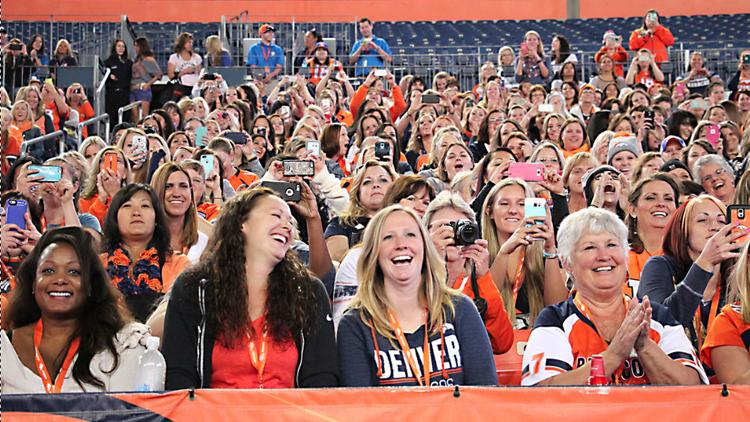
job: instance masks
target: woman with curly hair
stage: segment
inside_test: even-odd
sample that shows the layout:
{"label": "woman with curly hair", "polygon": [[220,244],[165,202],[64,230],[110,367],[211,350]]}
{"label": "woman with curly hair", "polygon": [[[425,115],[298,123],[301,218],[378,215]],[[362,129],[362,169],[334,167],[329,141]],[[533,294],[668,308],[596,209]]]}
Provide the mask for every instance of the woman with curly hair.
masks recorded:
{"label": "woman with curly hair", "polygon": [[262,188],[242,192],[226,204],[215,226],[214,233],[198,264],[180,276],[174,286],[165,319],[163,352],[167,362],[166,389],[199,388],[266,388],[331,387],[339,385],[335,342],[328,295],[322,283],[311,276],[294,252],[290,251],[295,235],[293,220],[289,206],[269,190]]}

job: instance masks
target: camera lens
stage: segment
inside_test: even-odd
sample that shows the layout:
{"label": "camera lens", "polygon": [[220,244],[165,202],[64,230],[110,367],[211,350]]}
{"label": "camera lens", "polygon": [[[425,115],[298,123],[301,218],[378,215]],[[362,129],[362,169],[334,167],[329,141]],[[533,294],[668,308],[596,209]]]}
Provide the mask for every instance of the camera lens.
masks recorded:
{"label": "camera lens", "polygon": [[472,222],[469,220],[460,220],[450,224],[454,227],[454,239],[456,246],[470,245],[475,243],[479,238],[479,228],[477,224]]}
{"label": "camera lens", "polygon": [[285,195],[288,197],[292,197],[294,194],[294,190],[291,188],[287,188],[285,192]]}

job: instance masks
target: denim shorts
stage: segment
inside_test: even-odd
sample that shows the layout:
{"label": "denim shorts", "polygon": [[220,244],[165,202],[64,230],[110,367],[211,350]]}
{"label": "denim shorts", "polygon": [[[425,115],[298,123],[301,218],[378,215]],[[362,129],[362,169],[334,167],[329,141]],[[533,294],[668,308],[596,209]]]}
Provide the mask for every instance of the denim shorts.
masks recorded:
{"label": "denim shorts", "polygon": [[140,101],[151,102],[152,98],[152,93],[151,89],[146,90],[134,89],[130,91],[129,101],[131,102]]}

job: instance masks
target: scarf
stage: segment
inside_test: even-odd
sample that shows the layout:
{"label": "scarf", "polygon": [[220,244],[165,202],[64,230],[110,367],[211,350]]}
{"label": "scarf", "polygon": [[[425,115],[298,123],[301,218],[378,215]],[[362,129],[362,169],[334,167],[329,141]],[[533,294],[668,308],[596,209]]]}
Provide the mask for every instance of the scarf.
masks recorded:
{"label": "scarf", "polygon": [[129,271],[132,261],[127,251],[121,246],[107,252],[106,269],[114,285],[126,296],[132,296],[147,293],[150,291],[162,293],[162,278],[161,265],[156,247],[149,243],[149,246],[143,251],[133,267],[132,273]]}

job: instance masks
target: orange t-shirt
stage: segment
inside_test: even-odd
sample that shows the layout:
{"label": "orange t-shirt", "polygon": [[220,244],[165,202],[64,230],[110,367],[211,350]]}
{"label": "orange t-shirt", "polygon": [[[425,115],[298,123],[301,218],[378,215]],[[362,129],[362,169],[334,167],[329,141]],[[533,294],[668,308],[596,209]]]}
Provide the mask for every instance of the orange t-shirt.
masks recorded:
{"label": "orange t-shirt", "polygon": [[711,352],[714,348],[724,346],[733,346],[740,347],[749,352],[750,352],[750,323],[745,322],[742,317],[741,308],[739,305],[726,305],[718,316],[714,319],[713,323],[709,329],[702,348],[700,352],[701,359],[707,366],[712,367]]}
{"label": "orange t-shirt", "polygon": [[[494,282],[489,272],[476,280],[480,296],[487,302],[487,309],[484,323],[489,336],[493,351],[497,355],[508,351],[512,345],[514,339],[513,328],[508,317],[501,294]],[[457,278],[452,287],[459,290],[473,300],[474,296],[471,280],[464,273]]]}
{"label": "orange t-shirt", "polygon": [[79,208],[80,212],[84,213],[88,213],[96,217],[99,221],[101,226],[104,227],[104,220],[111,202],[111,198],[108,198],[107,203],[105,204],[98,200],[98,194],[95,195],[87,199],[83,198],[79,198]]}
{"label": "orange t-shirt", "polygon": [[238,169],[238,171],[228,179],[228,180],[234,189],[239,192],[240,191],[248,188],[252,184],[260,178],[256,174],[246,171],[247,170]]}
{"label": "orange t-shirt", "polygon": [[635,297],[637,293],[641,276],[641,273],[646,263],[650,257],[663,255],[663,251],[660,249],[653,255],[644,249],[644,251],[639,254],[632,250],[628,251],[628,278],[623,288],[623,293],[629,297]]}
{"label": "orange t-shirt", "polygon": [[584,144],[584,145],[576,149],[569,151],[565,149],[563,149],[563,154],[566,159],[570,157],[579,152],[590,152],[590,147],[588,144]]}
{"label": "orange t-shirt", "polygon": [[[212,350],[212,365],[211,388],[227,388],[240,389],[261,388],[259,373],[252,363],[249,350],[249,340],[245,336],[237,346],[229,349],[223,345],[220,337],[217,337]],[[267,357],[262,379],[262,388],[295,388],[294,378],[298,361],[298,352],[295,342],[291,339],[281,343],[277,342],[269,334],[267,349]],[[256,334],[256,350],[260,353],[260,339],[266,319],[262,316],[251,323]]]}
{"label": "orange t-shirt", "polygon": [[61,130],[61,124],[60,126],[61,121],[65,121],[68,117],[67,115],[63,116],[60,115],[59,110],[55,102],[53,101],[46,104],[45,107],[45,112],[51,117],[55,130]]}
{"label": "orange t-shirt", "polygon": [[210,222],[214,221],[219,215],[221,209],[219,205],[212,203],[208,202],[204,202],[197,207],[197,213]]}
{"label": "orange t-shirt", "polygon": [[[72,107],[78,112],[79,116],[79,123],[85,121],[94,117],[95,113],[89,101],[85,101],[81,106]],[[88,136],[88,127],[84,127],[82,131],[82,135],[84,139]]]}

